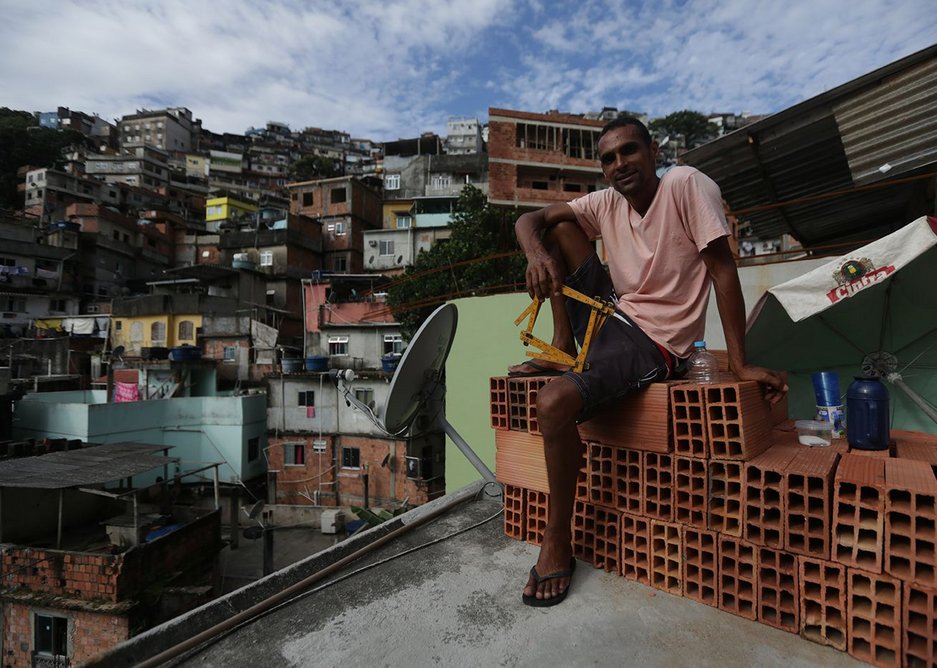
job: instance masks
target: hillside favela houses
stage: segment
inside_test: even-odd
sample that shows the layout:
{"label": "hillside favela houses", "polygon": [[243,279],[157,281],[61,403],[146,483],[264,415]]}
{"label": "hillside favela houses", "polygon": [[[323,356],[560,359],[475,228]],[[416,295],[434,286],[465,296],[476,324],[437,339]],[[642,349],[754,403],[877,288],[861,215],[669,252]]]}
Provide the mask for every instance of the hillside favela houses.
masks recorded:
{"label": "hillside favela houses", "polygon": [[[210,132],[190,109],[176,107],[159,110],[140,109],[113,124],[63,108],[36,117],[42,131],[79,130],[89,141],[66,149],[56,164],[20,164],[15,207],[0,209],[0,315],[0,449],[0,544],[3,663],[12,666],[75,665],[159,623],[220,595],[221,564],[243,558],[234,548],[262,505],[266,518],[322,534],[327,516],[353,522],[356,508],[398,510],[425,503],[447,494],[446,437],[423,421],[407,433],[387,433],[379,420],[406,340],[387,303],[387,293],[423,251],[447,242],[458,195],[470,184],[510,216],[605,187],[596,154],[599,130],[618,110],[579,114],[489,108],[487,124],[465,116],[448,119],[445,136],[433,132],[382,143],[312,126],[297,131],[275,120],[241,134]],[[755,217],[746,229],[746,253],[777,249],[778,228]],[[755,116],[712,115],[732,147]],[[679,162],[686,147],[680,137],[670,137],[666,162]],[[725,190],[744,201],[744,185],[728,182]],[[695,149],[695,158],[708,160],[713,149]],[[340,527],[328,527],[337,541],[346,538]]]}

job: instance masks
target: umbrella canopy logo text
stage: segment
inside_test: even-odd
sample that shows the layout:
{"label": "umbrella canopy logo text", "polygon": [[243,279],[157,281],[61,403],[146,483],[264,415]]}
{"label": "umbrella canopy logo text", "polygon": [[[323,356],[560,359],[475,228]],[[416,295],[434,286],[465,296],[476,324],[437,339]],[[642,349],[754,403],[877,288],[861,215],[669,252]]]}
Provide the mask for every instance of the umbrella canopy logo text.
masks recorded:
{"label": "umbrella canopy logo text", "polygon": [[834,304],[839,301],[853,296],[865,288],[886,278],[897,269],[892,264],[877,269],[868,257],[857,260],[851,259],[845,262],[838,270],[833,272],[833,277],[839,285],[827,293],[830,302]]}

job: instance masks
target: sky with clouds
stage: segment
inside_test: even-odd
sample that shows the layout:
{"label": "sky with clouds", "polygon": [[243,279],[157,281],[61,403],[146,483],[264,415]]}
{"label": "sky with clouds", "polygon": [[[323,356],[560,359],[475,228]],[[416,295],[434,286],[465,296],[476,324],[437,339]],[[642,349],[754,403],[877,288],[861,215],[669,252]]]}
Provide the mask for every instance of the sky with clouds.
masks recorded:
{"label": "sky with clouds", "polygon": [[44,112],[63,106],[113,119],[140,109],[186,106],[212,131],[240,133],[275,119],[298,129],[309,126],[348,131],[354,136],[386,141],[431,130],[444,133],[448,116],[470,116],[486,122],[489,106],[540,112],[552,109],[580,113],[609,106],[660,116],[686,108],[703,111],[767,113],[776,112],[937,42],[937,12],[931,0],[581,0],[461,0],[0,0],[0,106]]}

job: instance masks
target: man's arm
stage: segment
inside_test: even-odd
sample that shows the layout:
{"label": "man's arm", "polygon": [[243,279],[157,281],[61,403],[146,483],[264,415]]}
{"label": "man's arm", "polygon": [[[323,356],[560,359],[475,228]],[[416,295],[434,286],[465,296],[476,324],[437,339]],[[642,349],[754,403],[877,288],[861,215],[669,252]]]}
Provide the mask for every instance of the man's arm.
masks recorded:
{"label": "man's arm", "polygon": [[729,358],[729,369],[741,380],[755,380],[767,386],[766,398],[773,404],[781,400],[788,389],[781,376],[773,370],[746,364],[745,357],[745,307],[736,265],[729,246],[727,237],[723,237],[712,242],[700,253],[712,279],[716,295],[717,305],[725,336]]}
{"label": "man's arm", "polygon": [[526,282],[528,293],[531,297],[545,299],[560,294],[565,277],[556,258],[552,256],[545,246],[542,240],[544,233],[560,222],[576,222],[576,214],[567,203],[557,203],[535,211],[522,214],[515,224],[516,237],[527,259]]}

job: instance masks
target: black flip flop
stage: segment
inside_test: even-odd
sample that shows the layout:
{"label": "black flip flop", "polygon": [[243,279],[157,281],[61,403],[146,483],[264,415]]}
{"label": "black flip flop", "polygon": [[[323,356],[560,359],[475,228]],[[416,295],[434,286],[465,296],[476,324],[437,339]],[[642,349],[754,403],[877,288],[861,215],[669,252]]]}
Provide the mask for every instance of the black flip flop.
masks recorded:
{"label": "black flip flop", "polygon": [[[522,600],[525,605],[536,607],[548,607],[556,605],[562,602],[568,594],[571,584],[571,580],[566,589],[556,596],[548,599],[539,599],[535,595],[522,595]],[[541,577],[536,571],[536,565],[532,567],[530,573],[535,582],[535,589],[541,583],[548,580],[563,578],[571,578],[576,566],[576,559],[571,557],[569,569],[558,571]]]}
{"label": "black flip flop", "polygon": [[508,372],[508,377],[526,377],[549,376],[559,376],[566,372],[565,371],[545,366],[533,360],[526,360],[520,365],[525,365],[536,370],[532,372],[518,371]]}

